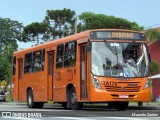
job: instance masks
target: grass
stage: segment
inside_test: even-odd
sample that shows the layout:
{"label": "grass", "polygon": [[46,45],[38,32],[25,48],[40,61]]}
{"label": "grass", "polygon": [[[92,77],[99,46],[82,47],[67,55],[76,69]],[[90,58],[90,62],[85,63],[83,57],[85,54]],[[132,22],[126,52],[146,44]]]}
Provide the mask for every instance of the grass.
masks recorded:
{"label": "grass", "polygon": [[54,102],[52,101],[48,101],[48,104],[54,104]]}
{"label": "grass", "polygon": [[6,97],[6,101],[9,102],[13,101],[12,96],[11,94],[7,94]]}
{"label": "grass", "polygon": [[[153,101],[155,102],[143,102],[143,106],[159,106],[160,104],[160,102]],[[138,102],[131,102],[130,101],[129,106],[138,106]]]}

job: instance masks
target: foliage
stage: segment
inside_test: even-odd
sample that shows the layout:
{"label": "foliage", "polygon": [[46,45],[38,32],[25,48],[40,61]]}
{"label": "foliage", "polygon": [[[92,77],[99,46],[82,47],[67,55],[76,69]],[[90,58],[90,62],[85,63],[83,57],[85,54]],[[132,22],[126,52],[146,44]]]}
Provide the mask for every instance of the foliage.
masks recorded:
{"label": "foliage", "polygon": [[7,94],[6,97],[6,101],[9,102],[13,101],[12,95],[11,94]]}
{"label": "foliage", "polygon": [[34,22],[36,23],[32,23],[28,25],[25,27],[24,26],[23,35],[23,39],[26,41],[35,41],[39,42],[40,36],[41,38],[41,39],[45,41],[47,38],[45,36],[46,33],[48,28],[48,23],[42,22],[38,23],[40,22]]}
{"label": "foliage", "polygon": [[[16,49],[10,47],[13,47],[12,43],[11,43],[7,45],[4,45],[3,48],[3,53],[0,54],[0,81],[5,80],[8,84],[10,82],[12,67],[12,55],[15,50]],[[16,46],[17,48],[17,43]]]}
{"label": "foliage", "polygon": [[[47,10],[46,15],[44,21],[40,23],[36,22],[37,23],[32,23],[24,28],[23,37],[25,41],[35,41],[35,40],[39,41],[39,39],[46,41],[51,38],[52,39],[54,39],[64,37],[70,35],[72,35],[75,31],[74,29],[76,20],[75,11],[68,9],[65,8],[61,10]],[[143,30],[143,27],[140,27],[137,23],[128,21],[128,20],[120,18],[117,18],[113,16],[109,16],[102,14],[95,14],[91,12],[85,12],[80,15],[79,16],[78,32],[79,32],[91,29],[101,29],[105,28],[116,29],[122,29]]]}
{"label": "foliage", "polygon": [[22,39],[22,30],[23,28],[22,23],[20,23],[17,21],[12,20],[8,18],[0,18],[0,42],[4,43],[2,44],[7,44],[13,42],[11,43],[18,41],[16,40],[20,41],[24,41]]}
{"label": "foliage", "polygon": [[151,73],[158,73],[160,69],[160,64],[158,62],[154,61],[152,61],[150,65],[151,71]]}
{"label": "foliage", "polygon": [[152,43],[153,42],[157,42],[155,41],[160,40],[160,31],[159,31],[156,29],[150,29],[146,31],[145,34],[148,41]]}
{"label": "foliage", "polygon": [[[69,9],[64,8],[63,10],[47,10],[47,16],[46,14],[44,22],[46,22],[50,23],[50,29],[49,29],[51,33],[51,37],[52,36],[55,38],[59,38],[67,36],[73,34],[74,30],[75,15],[75,11],[73,11]],[[54,23],[51,23],[52,22]]]}
{"label": "foliage", "polygon": [[12,66],[11,63],[12,65],[12,56],[13,52],[17,50],[18,47],[17,42],[18,41],[23,41],[22,38],[22,30],[23,28],[22,23],[20,23],[17,21],[12,20],[8,18],[0,18],[0,41],[2,44],[2,51],[0,53],[0,83],[3,79],[4,80],[8,83],[10,82]]}
{"label": "foliage", "polygon": [[95,14],[91,12],[85,12],[83,13],[79,16],[80,22],[78,25],[78,30],[79,32],[82,31],[90,29],[101,29],[105,28],[112,29],[127,29],[132,30],[130,29],[135,30],[142,30],[143,28],[144,27],[140,27],[137,23],[128,21],[128,20],[120,18],[117,18],[113,16],[109,16],[102,14]]}

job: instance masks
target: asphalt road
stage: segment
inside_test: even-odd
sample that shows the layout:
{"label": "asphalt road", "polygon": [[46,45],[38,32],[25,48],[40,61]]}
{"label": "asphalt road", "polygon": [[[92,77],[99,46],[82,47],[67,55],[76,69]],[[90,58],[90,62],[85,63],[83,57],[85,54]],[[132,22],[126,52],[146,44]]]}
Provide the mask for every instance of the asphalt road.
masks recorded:
{"label": "asphalt road", "polygon": [[72,110],[67,110],[57,104],[51,105],[45,104],[44,108],[42,109],[29,109],[25,104],[9,103],[0,102],[0,120],[9,120],[13,119],[24,120],[48,120],[52,119],[61,120],[159,120],[160,118],[160,107],[158,106],[149,106],[139,107],[134,105],[129,107],[126,111],[118,111],[115,109],[108,109],[107,106],[83,106],[85,107],[81,110],[76,111]]}

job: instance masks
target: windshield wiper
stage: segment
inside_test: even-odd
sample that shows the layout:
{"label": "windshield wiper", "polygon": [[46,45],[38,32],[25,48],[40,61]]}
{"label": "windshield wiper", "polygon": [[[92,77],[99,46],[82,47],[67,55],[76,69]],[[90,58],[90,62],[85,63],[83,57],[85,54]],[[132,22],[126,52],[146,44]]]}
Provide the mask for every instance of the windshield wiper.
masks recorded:
{"label": "windshield wiper", "polygon": [[117,55],[117,52],[114,50],[113,49],[107,41],[106,40],[104,41],[107,46],[114,55]]}

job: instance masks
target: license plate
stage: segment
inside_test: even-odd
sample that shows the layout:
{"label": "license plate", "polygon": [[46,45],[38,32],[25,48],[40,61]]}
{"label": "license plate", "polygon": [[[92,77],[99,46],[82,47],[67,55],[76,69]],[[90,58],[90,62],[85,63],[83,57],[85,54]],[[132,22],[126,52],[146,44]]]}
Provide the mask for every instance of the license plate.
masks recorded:
{"label": "license plate", "polygon": [[128,98],[128,95],[119,95],[119,98]]}

